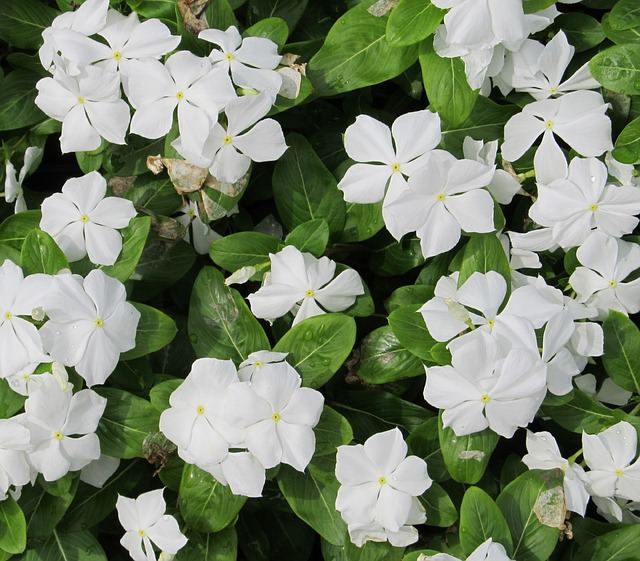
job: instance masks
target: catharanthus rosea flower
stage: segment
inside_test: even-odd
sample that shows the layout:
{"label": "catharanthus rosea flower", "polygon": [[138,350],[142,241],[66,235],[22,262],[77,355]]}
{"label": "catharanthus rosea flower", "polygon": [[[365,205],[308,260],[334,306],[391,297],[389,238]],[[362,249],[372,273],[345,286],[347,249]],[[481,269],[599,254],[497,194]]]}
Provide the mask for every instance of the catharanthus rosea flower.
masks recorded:
{"label": "catharanthus rosea flower", "polygon": [[98,172],[94,171],[82,177],[69,179],[63,186],[61,193],[55,193],[44,200],[42,204],[42,217],[39,226],[54,238],[70,262],[77,261],[88,255],[90,261],[95,264],[112,265],[117,260],[122,248],[122,236],[117,230],[125,228],[136,214],[133,203],[127,199],[116,197],[105,197],[107,185],[105,180]]}
{"label": "catharanthus rosea flower", "polygon": [[47,376],[33,389],[25,403],[25,415],[24,422],[31,434],[31,446],[29,452],[29,460],[47,481],[54,481],[64,476],[67,472],[80,470],[92,461],[100,458],[100,443],[96,434],[97,426],[106,406],[107,400],[92,390],[86,389],[73,394],[70,387],[63,389],[54,376]]}
{"label": "catharanthus rosea flower", "polygon": [[578,463],[571,463],[562,456],[557,443],[552,434],[546,431],[535,433],[527,430],[526,446],[528,452],[522,459],[529,469],[549,470],[554,469],[561,469],[564,473],[563,483],[565,502],[568,510],[584,516],[589,499],[589,494],[585,486],[586,477],[584,469]]}
{"label": "catharanthus rosea flower", "polygon": [[125,135],[129,126],[130,114],[129,106],[120,97],[120,80],[118,75],[92,66],[83,68],[82,72],[76,76],[67,75],[62,69],[56,70],[53,76],[41,79],[36,85],[38,92],[35,103],[48,116],[62,123],[62,133],[60,137],[61,149],[63,153],[96,150],[101,144],[102,138],[114,144],[125,144]]}
{"label": "catharanthus rosea flower", "polygon": [[0,501],[4,500],[10,487],[18,487],[28,484],[31,478],[31,472],[26,453],[30,446],[30,431],[16,419],[0,419]]}
{"label": "catharanthus rosea flower", "polygon": [[[491,537],[489,538],[475,549],[466,559],[466,561],[513,561],[508,555],[503,545],[498,542],[494,542]],[[424,561],[461,561],[460,559],[448,554],[440,553],[436,555],[427,557]],[[418,557],[418,561],[423,561],[422,555]]]}
{"label": "catharanthus rosea flower", "polygon": [[439,144],[441,137],[440,119],[438,114],[427,110],[403,114],[395,120],[391,127],[367,115],[359,115],[354,123],[346,129],[344,137],[345,149],[349,157],[357,163],[350,166],[337,186],[343,191],[346,202],[371,203],[383,200],[388,184],[406,186],[406,178],[423,166],[427,155]]}
{"label": "catharanthus rosea flower", "polygon": [[15,202],[14,212],[17,213],[27,210],[22,185],[27,175],[33,171],[43,153],[43,149],[35,146],[29,146],[24,153],[23,165],[18,175],[14,166],[9,159],[6,161],[5,172],[5,181],[4,185],[6,202],[11,203]]}
{"label": "catharanthus rosea flower", "polygon": [[495,167],[469,160],[458,160],[447,152],[439,151],[430,154],[426,164],[413,173],[406,184],[399,182],[391,184],[383,205],[383,217],[387,230],[398,240],[405,234],[415,231],[419,239],[422,252],[426,259],[452,249],[460,239],[462,231],[487,233],[494,230],[493,214],[494,202],[488,191],[483,188],[489,185],[494,177]]}
{"label": "catharanthus rosea flower", "polygon": [[199,38],[219,46],[219,50],[214,48],[208,57],[215,65],[225,69],[230,74],[234,84],[243,88],[249,88],[268,93],[273,100],[280,89],[282,84],[282,79],[279,73],[275,71],[282,58],[278,53],[278,47],[276,43],[264,37],[248,37],[242,38],[236,26],[229,26],[226,31],[214,29],[207,29],[199,33]]}
{"label": "catharanthus rosea flower", "polygon": [[336,478],[340,483],[335,506],[347,523],[351,539],[356,545],[361,546],[368,540],[381,541],[389,540],[392,545],[402,548],[418,540],[417,530],[411,524],[423,523],[426,519],[425,512],[417,498],[431,486],[432,482],[427,472],[427,465],[424,460],[416,456],[407,456],[407,446],[399,429],[395,429],[375,434],[366,440],[364,444],[338,446],[336,460]]}
{"label": "catharanthus rosea flower", "polygon": [[589,492],[594,496],[607,498],[616,497],[640,502],[640,458],[636,458],[638,436],[635,427],[624,420],[597,434],[588,434],[583,432],[582,437],[583,453],[586,464],[590,469],[586,474]]}
{"label": "catharanthus rosea flower", "polygon": [[169,398],[170,408],[165,410],[160,417],[160,429],[168,439],[178,446],[178,454],[185,461],[206,470],[212,465],[220,463],[226,457],[231,443],[238,443],[241,438],[241,431],[233,428],[226,420],[223,413],[230,385],[239,381],[233,361],[208,358],[195,360],[188,376]]}
{"label": "catharanthus rosea flower", "polygon": [[49,319],[40,330],[45,347],[52,357],[67,366],[74,366],[76,370],[85,380],[88,386],[103,384],[116,367],[120,354],[135,347],[136,331],[141,313],[132,305],[126,301],[126,292],[123,284],[100,270],[92,270],[84,280],[74,275],[60,275],[56,277],[49,296],[46,310]]}
{"label": "catharanthus rosea flower", "polygon": [[459,437],[481,431],[488,427],[501,436],[511,438],[518,427],[526,427],[533,419],[546,393],[546,367],[535,350],[520,348],[501,353],[498,344],[485,332],[478,332],[461,340],[452,350],[452,366],[428,366],[424,398],[430,405],[444,410],[442,418],[445,427],[450,426]]}
{"label": "catharanthus rosea flower", "polygon": [[163,488],[144,493],[133,499],[118,495],[116,507],[120,523],[126,532],[120,541],[121,545],[128,550],[130,555],[134,561],[156,561],[157,558],[153,546],[157,546],[161,551],[171,554],[176,554],[189,541],[181,532],[176,518],[166,514],[166,504],[163,497]]}
{"label": "catharanthus rosea flower", "polygon": [[318,422],[323,408],[324,398],[322,394],[314,389],[301,387],[301,378],[295,369],[285,362],[280,362],[277,367],[254,374],[250,382],[243,382],[229,386],[225,406],[225,415],[233,426],[244,428],[244,443],[249,451],[268,469],[282,463],[290,465],[299,471],[304,471],[311,459],[315,450],[315,436],[313,429]]}
{"label": "catharanthus rosea flower", "polygon": [[595,158],[575,158],[570,162],[567,177],[554,180],[547,185],[538,184],[538,198],[529,211],[529,216],[542,226],[551,228],[554,242],[566,249],[582,244],[594,229],[614,237],[619,237],[632,232],[639,222],[636,216],[640,211],[640,190],[635,187],[609,184],[607,166]]}
{"label": "catharanthus rosea flower", "polygon": [[262,372],[277,370],[282,367],[282,363],[286,358],[288,353],[265,351],[257,351],[250,354],[240,365],[238,369],[238,376],[241,381],[250,381],[255,374]]}
{"label": "catharanthus rosea flower", "polygon": [[271,271],[263,286],[259,290],[248,297],[253,315],[271,321],[283,316],[290,311],[295,312],[294,325],[307,318],[325,313],[342,311],[354,304],[357,296],[364,294],[364,288],[360,276],[355,270],[349,269],[343,271],[334,278],[336,266],[335,262],[326,257],[318,259],[308,253],[301,252],[293,246],[287,246],[277,254],[270,254],[271,264]]}
{"label": "catharanthus rosea flower", "polygon": [[626,281],[627,277],[640,267],[640,245],[608,236],[601,232],[597,231],[592,233],[578,249],[576,256],[582,266],[577,267],[569,279],[569,283],[577,293],[578,301],[597,309],[601,320],[605,318],[610,308],[628,314],[637,313],[640,309],[640,279]]}

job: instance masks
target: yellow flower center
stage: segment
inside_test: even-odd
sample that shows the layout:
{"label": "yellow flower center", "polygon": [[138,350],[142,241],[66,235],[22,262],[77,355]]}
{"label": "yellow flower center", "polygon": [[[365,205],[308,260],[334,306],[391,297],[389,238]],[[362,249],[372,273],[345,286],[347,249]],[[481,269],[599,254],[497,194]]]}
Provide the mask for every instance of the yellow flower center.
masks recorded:
{"label": "yellow flower center", "polygon": [[551,120],[547,120],[545,124],[545,127],[549,130],[553,129],[554,125],[554,122]]}
{"label": "yellow flower center", "polygon": [[436,200],[439,202],[445,202],[443,201],[447,198],[446,197],[445,193],[441,193],[437,195]]}
{"label": "yellow flower center", "polygon": [[232,143],[232,137],[228,135],[225,135],[223,139],[223,143],[226,145],[228,145]]}
{"label": "yellow flower center", "polygon": [[176,91],[175,97],[179,100],[177,101],[181,101],[184,99],[185,95],[186,94],[182,91],[178,91],[177,93]]}
{"label": "yellow flower center", "polygon": [[203,415],[205,412],[205,407],[201,405],[198,405],[196,409],[197,414],[199,415]]}
{"label": "yellow flower center", "polygon": [[6,311],[4,314],[4,318],[6,321],[10,321],[12,318],[12,313],[10,311]]}
{"label": "yellow flower center", "polygon": [[393,163],[391,166],[392,171],[395,173],[400,172],[401,168],[400,164],[398,163]]}
{"label": "yellow flower center", "polygon": [[280,421],[281,419],[281,414],[277,412],[274,412],[271,417],[274,422],[276,423]]}
{"label": "yellow flower center", "polygon": [[617,282],[615,279],[613,279],[608,282],[610,288],[616,288],[618,283]]}
{"label": "yellow flower center", "polygon": [[144,538],[146,535],[146,531],[144,529],[140,529],[138,532],[139,537]]}
{"label": "yellow flower center", "polygon": [[53,435],[53,438],[58,441],[61,441],[64,437],[63,433],[59,431],[55,431]]}
{"label": "yellow flower center", "polygon": [[485,404],[489,403],[491,401],[491,397],[486,393],[483,393],[481,397],[480,396],[480,401]]}
{"label": "yellow flower center", "polygon": [[592,203],[589,208],[592,213],[593,213],[597,212],[599,208],[598,204]]}
{"label": "yellow flower center", "polygon": [[305,292],[305,297],[313,297],[314,295],[314,290],[312,289],[307,289]]}
{"label": "yellow flower center", "polygon": [[624,474],[624,470],[620,468],[617,468],[614,473],[615,473],[616,477],[622,477]]}
{"label": "yellow flower center", "polygon": [[113,57],[116,61],[120,61],[122,59],[122,55],[123,56],[121,51],[115,51],[114,50]]}
{"label": "yellow flower center", "polygon": [[551,87],[549,91],[551,95],[554,95],[558,93],[558,89],[555,87]]}
{"label": "yellow flower center", "polygon": [[27,382],[31,380],[31,375],[27,373],[24,373],[23,376],[22,375],[24,381]]}
{"label": "yellow flower center", "polygon": [[495,320],[494,319],[490,319],[487,321],[487,325],[491,328],[493,328],[495,324]]}
{"label": "yellow flower center", "polygon": [[83,105],[85,102],[85,98],[82,96],[78,96],[77,99],[77,101],[79,105]]}
{"label": "yellow flower center", "polygon": [[88,215],[86,214],[82,214],[79,220],[83,223],[88,223],[90,219]]}
{"label": "yellow flower center", "polygon": [[254,365],[256,368],[260,368],[265,364],[261,361],[256,361]]}
{"label": "yellow flower center", "polygon": [[380,486],[382,486],[386,485],[387,482],[386,477],[382,476],[380,476],[377,481]]}
{"label": "yellow flower center", "polygon": [[225,55],[225,59],[229,62],[231,62],[235,58],[233,54],[232,53],[228,53]]}
{"label": "yellow flower center", "polygon": [[98,318],[95,320],[95,324],[96,328],[102,328],[104,325],[104,321],[102,318]]}

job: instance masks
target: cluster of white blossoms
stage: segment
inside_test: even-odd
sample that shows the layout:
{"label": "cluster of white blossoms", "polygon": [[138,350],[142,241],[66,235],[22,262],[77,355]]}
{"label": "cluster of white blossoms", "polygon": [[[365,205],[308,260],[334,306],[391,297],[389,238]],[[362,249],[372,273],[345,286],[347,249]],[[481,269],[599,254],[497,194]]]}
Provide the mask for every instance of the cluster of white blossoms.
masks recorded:
{"label": "cluster of white blossoms", "polygon": [[[562,456],[555,438],[549,432],[527,433],[527,448],[528,454],[523,457],[523,462],[531,469],[549,470],[560,468],[564,473],[564,490],[567,509],[584,517],[589,499],[592,498],[600,513],[610,520],[620,522],[628,513],[624,509],[640,502],[640,458],[636,457],[638,435],[635,428],[628,422],[622,421],[597,434],[582,433],[582,449],[567,460]],[[587,472],[575,459],[581,454],[584,458],[584,465],[589,468]]]}
{"label": "cluster of white blossoms", "polygon": [[297,371],[285,360],[286,354],[267,351],[259,351],[251,354],[237,369],[232,361],[206,358],[195,360],[188,376],[170,396],[170,408],[163,412],[160,419],[160,429],[168,439],[178,447],[178,454],[186,463],[193,464],[208,472],[221,483],[229,486],[234,494],[255,497],[261,496],[267,470],[283,463],[303,472],[315,452],[315,436],[313,429],[319,421],[324,402],[323,394],[310,388],[301,387],[302,380]]}
{"label": "cluster of white blossoms", "polygon": [[[282,74],[276,70],[281,61],[276,44],[268,39],[257,37],[242,38],[234,25],[225,31],[208,29],[199,33],[201,38],[217,46],[208,57],[199,57],[188,51],[173,52],[163,63],[161,58],[175,50],[181,41],[181,37],[171,35],[169,28],[156,18],[141,22],[135,12],[125,16],[110,8],[108,0],[87,0],[77,11],[60,14],[43,33],[44,43],[39,52],[42,65],[52,76],[38,81],[36,104],[48,116],[62,122],[61,147],[63,152],[96,150],[103,140],[116,144],[125,144],[127,131],[151,140],[164,137],[171,131],[176,113],[179,136],[172,143],[176,150],[191,163],[206,168],[220,181],[234,183],[247,172],[252,161],[260,162],[277,160],[287,148],[280,125],[274,119],[263,119],[274,104],[283,84]],[[122,98],[123,91],[129,103]]]}

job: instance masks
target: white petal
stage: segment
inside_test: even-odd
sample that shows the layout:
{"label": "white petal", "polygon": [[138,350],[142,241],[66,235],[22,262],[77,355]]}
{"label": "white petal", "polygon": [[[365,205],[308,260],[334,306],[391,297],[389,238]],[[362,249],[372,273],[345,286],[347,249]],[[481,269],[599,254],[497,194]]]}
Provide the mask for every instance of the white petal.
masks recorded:
{"label": "white petal", "polygon": [[347,128],[344,137],[345,149],[350,158],[358,162],[380,162],[388,164],[395,163],[396,157],[392,146],[391,131],[387,125],[373,118],[366,115],[359,115],[354,123]]}
{"label": "white petal", "polygon": [[502,145],[501,149],[502,155],[507,161],[517,161],[532,146],[535,141],[544,131],[544,123],[539,119],[534,116],[527,113],[519,113],[511,118],[505,125],[505,141]]}
{"label": "white petal", "polygon": [[349,167],[343,177],[338,184],[338,188],[342,191],[345,201],[364,204],[377,202],[383,199],[387,184],[392,174],[391,168],[385,164],[376,164],[358,163]]}
{"label": "white petal", "polygon": [[237,149],[246,155],[250,157],[252,161],[261,162],[277,160],[283,155],[287,148],[280,124],[276,121],[272,119],[266,119],[256,124],[252,129],[245,133],[234,138],[233,142]]}
{"label": "white petal", "polygon": [[447,196],[444,202],[446,208],[457,221],[462,229],[467,232],[479,232],[484,233],[494,231],[493,212],[494,203],[488,192],[480,189],[476,189],[459,195]]}
{"label": "white petal", "polygon": [[344,310],[354,304],[357,296],[364,294],[364,290],[360,276],[354,269],[349,269],[342,272],[333,280],[328,284],[319,290],[315,290],[314,297],[318,301],[322,307],[331,312],[336,312]]}
{"label": "white petal", "polygon": [[392,133],[395,144],[397,158],[400,163],[404,163],[412,160],[432,150],[440,143],[441,135],[441,127],[440,118],[438,114],[428,110],[407,113],[402,115],[395,120],[392,126]]}

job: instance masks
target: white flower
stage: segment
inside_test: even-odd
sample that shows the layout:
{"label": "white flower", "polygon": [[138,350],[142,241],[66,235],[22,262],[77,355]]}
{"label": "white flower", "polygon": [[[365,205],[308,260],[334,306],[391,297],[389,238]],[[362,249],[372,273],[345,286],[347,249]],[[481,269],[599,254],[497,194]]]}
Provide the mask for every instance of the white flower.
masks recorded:
{"label": "white flower", "polygon": [[27,458],[26,452],[29,448],[30,444],[30,433],[28,429],[16,419],[0,419],[0,501],[4,500],[10,487],[21,486],[26,485],[30,481],[31,470]]}
{"label": "white flower", "polygon": [[34,309],[41,306],[49,291],[50,283],[49,278],[45,275],[35,274],[25,278],[21,268],[9,260],[5,260],[0,268],[0,358],[0,378],[5,378],[14,374],[20,369],[31,363],[47,362],[49,358],[43,353],[43,344],[36,328],[26,317],[30,317]]}
{"label": "white flower", "polygon": [[590,469],[586,474],[588,481],[588,489],[593,496],[608,498],[615,497],[636,501],[640,501],[640,458],[633,462],[636,456],[637,442],[637,436],[636,429],[626,421],[621,421],[600,433],[592,435],[583,432],[582,439],[584,459]]}
{"label": "white flower", "polygon": [[615,383],[611,378],[607,378],[603,381],[599,390],[597,390],[597,382],[596,377],[592,374],[585,374],[575,378],[575,385],[586,394],[604,403],[612,404],[618,406],[626,406],[633,395],[633,393],[622,388]]}
{"label": "white flower", "polygon": [[481,431],[488,427],[502,436],[510,439],[518,427],[526,427],[533,419],[544,397],[546,388],[546,368],[537,353],[529,349],[514,349],[501,356],[494,340],[486,332],[478,332],[459,340],[459,344],[452,348],[452,366],[426,367],[427,376],[424,394],[425,399],[430,405],[444,410],[442,418],[445,427],[450,426],[459,437]]}
{"label": "white flower", "polygon": [[491,195],[484,189],[494,177],[495,167],[468,160],[457,160],[447,152],[439,151],[430,154],[428,162],[410,177],[407,184],[399,182],[391,184],[383,205],[383,216],[386,228],[398,240],[406,233],[415,231],[421,243],[421,249],[425,258],[443,253],[453,248],[458,242],[462,232],[490,232],[494,230],[493,214],[494,204]]}
{"label": "white flower", "polygon": [[250,354],[247,359],[242,362],[238,369],[238,376],[241,381],[250,382],[257,373],[277,370],[282,367],[282,362],[286,359],[287,353],[267,351],[257,351]]}
{"label": "white flower", "polygon": [[527,430],[526,444],[528,453],[522,459],[529,469],[549,470],[554,469],[561,469],[564,473],[563,486],[566,506],[568,510],[584,516],[589,499],[589,494],[586,489],[585,484],[586,476],[583,468],[578,463],[570,463],[562,457],[556,441],[552,434],[546,431],[534,433]]}
{"label": "white flower", "polygon": [[604,517],[608,522],[615,523],[621,522],[627,524],[635,524],[640,523],[640,502],[636,501],[627,501],[627,499],[598,497],[592,497],[594,503],[597,507],[598,514]]}
{"label": "white flower", "polygon": [[[493,542],[491,537],[481,544],[467,557],[467,561],[513,561],[508,555],[503,545],[497,542]],[[440,553],[434,556],[426,557],[425,561],[461,561],[461,560],[448,554]],[[418,557],[418,561],[423,561],[422,556]]]}
{"label": "white flower", "polygon": [[[535,99],[540,100],[578,90],[599,88],[600,84],[593,78],[586,63],[574,73],[571,77],[564,81],[562,79],[576,49],[569,44],[564,31],[560,31],[545,45],[533,40],[526,39],[517,52],[508,53],[500,78],[517,91],[530,93]],[[506,95],[509,91],[502,88],[502,93]]]}
{"label": "white flower", "polygon": [[70,76],[60,69],[55,71],[54,76],[41,79],[36,85],[38,92],[35,103],[49,117],[62,122],[62,133],[60,138],[62,153],[95,150],[101,145],[101,137],[114,144],[126,144],[125,135],[129,125],[130,113],[128,104],[120,98],[120,81],[117,74],[103,71],[95,67],[87,67],[77,76]]}
{"label": "white flower", "polygon": [[382,541],[388,538],[393,545],[408,545],[418,540],[418,532],[409,525],[423,523],[426,519],[424,509],[417,498],[431,486],[432,482],[428,475],[426,461],[416,456],[407,456],[407,446],[398,428],[370,436],[363,445],[359,444],[350,446],[344,445],[338,447],[336,459],[336,478],[340,483],[335,506],[347,523],[352,541],[361,547],[366,540]]}
{"label": "white flower", "polygon": [[188,161],[201,167],[207,167],[212,175],[222,182],[233,183],[239,180],[249,169],[251,161],[261,162],[277,160],[287,149],[280,124],[273,119],[261,119],[271,110],[271,98],[265,93],[257,95],[247,95],[229,102],[225,108],[227,123],[226,128],[216,121],[210,129],[204,147],[198,151],[187,145],[181,136],[171,144]]}
{"label": "white flower", "polygon": [[612,185],[608,183],[608,174],[606,166],[600,161],[594,158],[574,158],[570,164],[567,178],[557,179],[546,185],[538,184],[538,198],[529,211],[529,216],[539,224],[546,227],[551,227],[554,241],[565,249],[579,245],[585,241],[593,228],[616,238],[632,232],[639,222],[635,215],[640,213],[640,190],[634,187]]}
{"label": "white flower", "polygon": [[160,429],[170,441],[178,446],[178,454],[185,462],[196,465],[202,469],[209,470],[211,465],[220,463],[227,455],[229,447],[232,443],[236,444],[242,439],[241,431],[234,429],[225,419],[223,412],[230,385],[239,381],[233,361],[204,358],[195,361],[187,378],[171,395],[169,401],[171,407],[165,410],[160,417]]}
{"label": "white flower", "polygon": [[635,169],[634,165],[621,163],[614,158],[611,151],[605,155],[605,163],[608,170],[608,174],[616,179],[620,185],[625,186],[640,187],[640,174]]}
{"label": "white flower", "polygon": [[502,156],[509,161],[519,160],[541,134],[542,141],[534,156],[534,166],[538,182],[547,183],[565,175],[562,171],[566,169],[566,161],[562,150],[555,140],[554,134],[558,136],[581,155],[589,157],[598,156],[612,148],[611,131],[611,120],[605,115],[608,105],[604,101],[600,93],[589,91],[575,91],[558,98],[533,102],[525,106],[522,112],[512,117],[505,126],[505,141],[502,146]]}
{"label": "white flower", "polygon": [[223,237],[216,232],[206,223],[201,219],[198,204],[194,201],[188,200],[180,209],[181,215],[175,219],[186,228],[185,241],[190,242],[193,238],[193,245],[196,252],[203,255],[207,254],[212,242]]}
{"label": "white flower", "polygon": [[61,193],[55,193],[44,200],[42,204],[42,217],[40,223],[40,228],[50,234],[64,252],[70,262],[77,261],[88,255],[90,261],[95,264],[112,265],[117,260],[122,248],[122,235],[116,230],[125,228],[136,214],[133,203],[129,200],[117,197],[105,197],[107,184],[105,180],[98,172],[94,171],[81,177],[67,180],[63,186]]}
{"label": "white flower", "polygon": [[304,471],[311,459],[315,450],[315,436],[313,429],[318,422],[323,408],[324,398],[321,393],[310,388],[301,388],[301,379],[296,370],[284,361],[279,367],[263,371],[253,376],[251,382],[240,382],[229,387],[225,405],[225,415],[233,426],[242,427],[244,431],[244,445],[261,463],[267,469],[282,463],[287,463],[299,471]]}
{"label": "white flower", "polygon": [[177,106],[178,125],[182,143],[187,149],[197,152],[202,150],[213,122],[217,122],[218,114],[236,95],[230,80],[221,69],[212,69],[210,62],[187,51],[179,51],[168,58],[164,65],[156,60],[137,61],[129,63],[127,85],[129,101],[136,110],[131,121],[131,132],[150,139],[164,137],[172,128],[174,112]]}
{"label": "white flower", "polygon": [[208,29],[199,33],[199,38],[219,46],[221,49],[213,49],[209,56],[210,60],[217,66],[224,68],[226,72],[231,74],[232,81],[238,86],[267,92],[273,101],[282,84],[282,76],[275,70],[282,58],[278,53],[278,45],[269,39],[260,37],[247,37],[243,39],[235,26],[229,26],[226,31],[214,29]]}
{"label": "white flower", "polygon": [[6,161],[5,172],[5,183],[4,187],[5,199],[7,203],[15,202],[14,212],[17,213],[27,210],[22,185],[24,180],[29,173],[34,170],[40,159],[43,152],[42,148],[34,146],[29,146],[24,153],[24,163],[18,175],[14,166],[9,159]]}
{"label": "white flower", "polygon": [[120,354],[135,347],[136,330],[141,314],[126,299],[126,292],[123,284],[99,270],[92,270],[83,281],[78,277],[70,275],[60,275],[56,277],[47,306],[47,314],[50,318],[40,330],[45,347],[54,359],[68,366],[74,366],[76,370],[85,380],[89,387],[98,384],[103,384],[116,367]]}
{"label": "white flower", "polygon": [[133,499],[118,495],[116,507],[120,523],[126,532],[119,542],[126,548],[134,561],[156,561],[156,555],[153,547],[154,543],[159,549],[174,555],[187,543],[187,539],[181,532],[177,521],[173,516],[165,514],[166,506],[163,496],[163,488],[144,493]]}
{"label": "white flower", "polygon": [[383,200],[388,184],[405,186],[407,177],[424,165],[426,156],[439,144],[441,137],[439,114],[426,110],[403,114],[397,118],[390,129],[387,125],[367,115],[359,115],[354,123],[346,129],[344,137],[345,150],[350,158],[358,163],[350,166],[337,186],[343,191],[346,202],[371,203]]}
{"label": "white flower", "polygon": [[223,461],[218,464],[209,466],[207,470],[213,477],[221,483],[229,486],[232,492],[236,495],[251,497],[260,497],[265,483],[266,475],[265,469],[257,458],[249,452],[245,451],[230,452]]}
{"label": "white flower", "polygon": [[277,254],[270,254],[271,271],[263,286],[256,292],[248,296],[253,314],[257,317],[271,321],[283,316],[290,311],[295,312],[294,325],[307,318],[325,313],[342,311],[354,304],[358,295],[365,294],[360,275],[354,269],[347,269],[334,278],[336,266],[335,262],[326,257],[318,259],[309,253],[303,253],[293,246],[287,246]]}
{"label": "white flower", "polygon": [[[521,186],[519,182],[516,178],[506,171],[501,169],[496,169],[493,178],[487,187],[488,190],[497,202],[501,204],[510,204],[515,194],[520,190]],[[485,143],[481,140],[475,140],[470,137],[465,137],[463,144],[463,154],[465,159],[476,161],[490,167],[494,166],[496,160],[498,145],[498,140]]]}
{"label": "white flower", "polygon": [[31,434],[31,446],[28,459],[47,481],[54,481],[64,476],[67,472],[80,470],[92,461],[100,458],[100,444],[95,431],[106,406],[107,400],[91,390],[82,390],[73,394],[71,389],[63,390],[54,377],[45,376],[41,383],[30,394],[25,403],[25,423]]}
{"label": "white flower", "polygon": [[579,301],[598,310],[600,319],[604,319],[610,309],[630,314],[640,311],[640,279],[624,282],[631,273],[640,267],[640,245],[617,239],[597,231],[592,233],[577,251],[577,259],[583,266],[577,267],[569,279],[569,283],[577,293]]}
{"label": "white flower", "polygon": [[84,467],[82,469],[80,475],[80,481],[97,488],[102,488],[108,479],[113,475],[120,465],[120,459],[105,455],[101,455],[98,459],[92,461]]}

